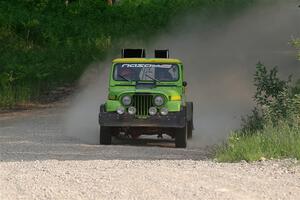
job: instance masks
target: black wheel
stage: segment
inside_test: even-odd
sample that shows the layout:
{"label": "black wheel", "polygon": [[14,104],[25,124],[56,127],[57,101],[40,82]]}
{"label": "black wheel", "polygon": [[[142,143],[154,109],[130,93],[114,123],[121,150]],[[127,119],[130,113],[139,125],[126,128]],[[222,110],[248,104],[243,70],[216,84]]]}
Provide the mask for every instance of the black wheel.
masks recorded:
{"label": "black wheel", "polygon": [[192,121],[188,121],[190,122],[187,122],[187,137],[188,139],[192,138],[193,134],[193,127],[194,129]]}
{"label": "black wheel", "polygon": [[187,126],[187,136],[189,139],[192,138],[193,131],[194,127],[193,120],[193,102],[187,102],[186,105],[186,110]]}
{"label": "black wheel", "polygon": [[187,127],[183,127],[185,128],[177,128],[175,131],[175,147],[178,148],[186,148],[187,144]]}
{"label": "black wheel", "polygon": [[111,132],[111,128],[110,127],[102,126],[100,128],[100,144],[103,145],[110,145],[112,140]]}

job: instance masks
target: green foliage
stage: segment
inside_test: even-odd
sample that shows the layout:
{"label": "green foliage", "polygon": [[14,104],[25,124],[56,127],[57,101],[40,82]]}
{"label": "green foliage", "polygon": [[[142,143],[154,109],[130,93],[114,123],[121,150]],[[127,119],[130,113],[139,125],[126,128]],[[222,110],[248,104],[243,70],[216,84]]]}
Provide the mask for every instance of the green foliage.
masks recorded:
{"label": "green foliage", "polygon": [[265,122],[271,122],[275,125],[281,120],[289,119],[294,113],[293,110],[293,100],[294,96],[298,91],[297,87],[291,87],[291,75],[287,81],[278,78],[278,72],[277,68],[272,68],[269,72],[264,64],[258,63],[256,68],[256,72],[254,76],[254,84],[256,88],[256,92],[254,96],[254,99],[256,103],[256,107],[253,109],[252,114],[242,119],[242,129],[244,132],[251,133],[263,129]]}
{"label": "green foliage", "polygon": [[298,51],[298,60],[300,60],[300,39],[298,38],[294,39],[291,41],[291,43]]}
{"label": "green foliage", "polygon": [[[295,97],[291,100],[290,105],[290,114],[288,119],[282,119],[277,121],[276,126],[271,120],[267,120],[262,124],[263,128],[256,130],[241,130],[233,132],[229,138],[224,145],[220,146],[216,153],[216,157],[218,161],[225,162],[233,162],[243,160],[250,161],[254,161],[259,160],[263,158],[267,159],[278,158],[295,158],[300,159],[300,95],[295,95]],[[269,112],[267,118],[273,119],[272,112]]]}
{"label": "green foliage", "polygon": [[278,72],[277,68],[275,68],[271,69],[269,73],[268,71],[264,65],[260,63],[258,63],[256,68],[256,72],[254,76],[254,84],[256,87],[256,92],[254,98],[258,106],[269,106],[275,101],[280,101],[280,94],[284,93],[287,89],[289,85],[290,79],[288,81],[280,80],[278,77]]}
{"label": "green foliage", "polygon": [[[38,96],[44,92],[58,86],[75,82],[81,75],[89,63],[103,59],[107,53],[120,48],[120,41],[125,38],[133,38],[137,40],[144,40],[153,36],[161,31],[167,30],[169,22],[176,16],[188,10],[197,10],[203,13],[203,18],[217,16],[224,12],[229,13],[253,2],[248,0],[163,0],[124,0],[113,6],[108,6],[104,0],[79,0],[73,1],[67,5],[61,0],[1,0],[0,6],[0,107],[11,107],[20,102],[38,100]],[[19,91],[27,91],[25,95]]]}
{"label": "green foliage", "polygon": [[291,86],[291,80],[285,81],[279,79],[277,75],[277,69],[274,68],[269,71],[263,65],[259,63],[255,75],[254,81],[257,89],[254,98],[257,104],[252,114],[243,120],[243,128],[232,133],[227,142],[218,149],[216,156],[219,161],[229,161],[231,162],[243,160],[250,161],[254,161],[263,158],[271,159],[272,158],[282,158],[291,157],[300,159],[300,99],[299,80],[295,86]]}
{"label": "green foliage", "polygon": [[300,78],[296,83],[294,87],[292,87],[292,94],[300,94]]}

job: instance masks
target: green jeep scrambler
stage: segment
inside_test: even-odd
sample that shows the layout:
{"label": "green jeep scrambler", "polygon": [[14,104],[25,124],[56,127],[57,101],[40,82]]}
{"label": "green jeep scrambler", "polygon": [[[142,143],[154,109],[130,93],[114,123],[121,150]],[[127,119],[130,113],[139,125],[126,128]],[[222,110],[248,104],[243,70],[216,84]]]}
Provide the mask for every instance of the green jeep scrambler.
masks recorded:
{"label": "green jeep scrambler", "polygon": [[177,59],[170,59],[168,50],[155,50],[155,58],[145,58],[145,49],[122,49],[122,57],[114,60],[111,68],[107,101],[100,106],[99,118],[100,130],[100,144],[108,145],[111,144],[112,136],[117,136],[121,133],[124,133],[132,138],[137,138],[141,135],[157,135],[161,138],[165,133],[175,139],[175,147],[184,149],[187,145],[187,138],[192,138],[193,124],[193,102],[186,102],[185,88],[187,84],[184,80],[184,68],[182,62]]}

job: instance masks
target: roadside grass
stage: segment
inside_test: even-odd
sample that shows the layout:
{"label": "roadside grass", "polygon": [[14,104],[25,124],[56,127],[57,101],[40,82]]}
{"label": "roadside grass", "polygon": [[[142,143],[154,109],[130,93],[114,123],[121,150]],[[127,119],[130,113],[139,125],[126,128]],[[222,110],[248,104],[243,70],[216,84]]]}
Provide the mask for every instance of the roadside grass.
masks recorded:
{"label": "roadside grass", "polygon": [[218,161],[223,162],[234,162],[243,160],[248,161],[255,161],[263,159],[293,158],[300,159],[300,128],[299,123],[291,125],[289,122],[282,122],[276,127],[270,124],[266,125],[263,129],[254,133],[242,133],[238,131],[232,133],[224,146],[219,147],[216,153],[216,157]]}
{"label": "roadside grass", "polygon": [[226,142],[219,146],[216,151],[216,159],[221,162],[234,162],[243,160],[248,161],[254,161],[268,159],[293,158],[300,159],[300,79],[293,85],[290,78],[286,81],[278,78],[278,72],[276,68],[268,70],[263,64],[258,63],[254,77],[254,84],[256,87],[256,92],[254,96],[256,107],[252,110],[252,114],[242,118],[242,129],[232,132]]}
{"label": "roadside grass", "polygon": [[9,86],[1,89],[0,100],[0,108],[11,109],[15,107],[17,105],[25,105],[37,102],[37,98],[38,99],[40,95],[39,90],[37,86],[31,86],[24,84],[26,85],[18,85],[14,87]]}

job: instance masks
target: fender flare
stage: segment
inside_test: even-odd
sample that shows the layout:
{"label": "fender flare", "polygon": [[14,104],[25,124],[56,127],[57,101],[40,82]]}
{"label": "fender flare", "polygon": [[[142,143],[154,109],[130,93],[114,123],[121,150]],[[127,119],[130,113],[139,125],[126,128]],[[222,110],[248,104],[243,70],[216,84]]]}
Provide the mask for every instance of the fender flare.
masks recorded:
{"label": "fender flare", "polygon": [[99,112],[102,113],[100,112],[105,112],[106,111],[105,104],[101,104],[100,107]]}

